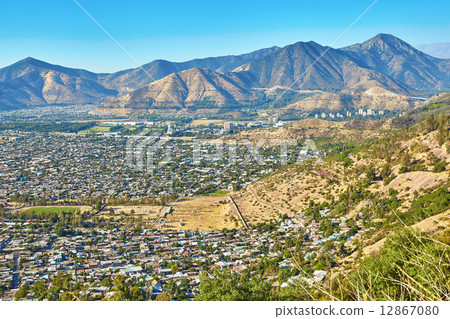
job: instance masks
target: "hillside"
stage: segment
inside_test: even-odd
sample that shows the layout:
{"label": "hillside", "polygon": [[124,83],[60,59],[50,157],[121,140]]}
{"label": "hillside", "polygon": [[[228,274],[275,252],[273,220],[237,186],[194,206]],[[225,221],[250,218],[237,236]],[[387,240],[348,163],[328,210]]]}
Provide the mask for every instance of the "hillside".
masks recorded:
{"label": "hillside", "polygon": [[[300,42],[284,47],[236,68],[232,72],[238,77],[253,96],[250,100],[258,99],[268,101],[275,99],[288,88],[294,96],[287,100],[285,104],[292,104],[292,108],[307,110],[316,109],[339,110],[346,109],[347,105],[343,105],[341,97],[336,92],[355,94],[350,101],[356,106],[364,108],[385,109],[387,105],[395,110],[412,108],[413,104],[407,96],[425,94],[450,89],[450,60],[433,58],[419,51],[403,41],[391,35],[379,34],[365,42],[340,49],[327,48],[315,42]],[[302,93],[310,93],[315,91],[326,91],[323,95],[315,95],[309,100],[302,100]],[[133,107],[140,103],[131,98],[128,103],[122,103],[123,107]],[[223,104],[222,99],[215,100],[214,93],[209,100],[214,103]]]}
{"label": "hillside", "polygon": [[110,74],[99,74],[80,69],[74,69],[48,63],[31,58],[27,58],[9,66],[0,69],[0,110],[6,110],[34,106],[58,104],[71,104],[96,103],[121,95],[142,87],[173,73],[196,67],[200,67],[218,71],[230,71],[240,65],[261,57],[278,49],[277,47],[265,48],[247,54],[197,59],[179,63],[162,60],[156,60],[144,65],[140,68],[125,70]]}
{"label": "hillside", "polygon": [[[395,226],[401,227],[402,223],[396,216],[403,216],[405,223],[410,224],[418,223],[427,216],[412,210],[419,199],[425,196],[431,196],[442,187],[449,188],[450,139],[449,130],[449,116],[440,115],[421,120],[411,129],[403,129],[393,134],[380,129],[395,125],[390,121],[374,121],[373,125],[357,128],[355,121],[329,124],[321,120],[311,120],[309,125],[314,131],[307,130],[307,122],[301,121],[284,130],[285,138],[312,138],[321,149],[324,137],[331,136],[334,142],[358,142],[374,140],[365,146],[352,146],[340,155],[326,156],[323,165],[317,165],[312,162],[306,162],[301,165],[288,166],[249,186],[238,195],[237,202],[245,217],[251,224],[276,219],[280,213],[287,213],[292,216],[310,210],[312,206],[328,206],[336,217],[344,216],[353,218],[363,211],[369,224],[378,221],[380,230]],[[353,136],[351,126],[356,128]],[[278,207],[269,207],[268,202]],[[384,207],[379,207],[379,203],[383,203]],[[441,110],[448,110],[444,105]],[[306,131],[311,134],[305,136]]]}
{"label": "hillside", "polygon": [[244,101],[248,101],[254,99],[254,95],[246,88],[246,84],[238,77],[232,73],[222,74],[202,68],[193,68],[166,77],[125,95],[108,104],[110,106],[117,108],[131,107],[134,108],[152,108],[177,104],[181,106],[190,106],[195,105],[201,102],[207,103],[211,101],[216,105],[232,104]]}
{"label": "hillside", "polygon": [[[271,238],[279,238],[293,229],[299,229],[289,238],[280,239],[268,252],[268,257],[248,266],[243,273],[228,272],[222,269],[211,271],[202,278],[198,300],[219,300],[226,298],[233,300],[321,300],[448,300],[450,225],[449,211],[450,201],[450,122],[448,95],[433,97],[433,102],[403,116],[408,117],[404,122],[392,120],[390,124],[410,123],[407,127],[363,145],[350,145],[337,155],[325,156],[322,161],[308,160],[300,164],[286,166],[232,195],[242,214],[254,233],[270,232]],[[251,290],[227,284],[231,279],[254,286]],[[363,132],[371,126],[375,131],[388,124],[377,121],[359,129]],[[354,120],[334,129],[360,126]],[[325,121],[315,120],[310,126],[327,127]]]}
{"label": "hillside", "polygon": [[[206,105],[223,105],[231,101],[233,105],[246,106],[256,100],[259,105],[270,104],[288,88],[292,90],[278,102],[299,109],[319,108],[330,105],[327,109],[342,109],[343,105],[335,93],[361,94],[360,101],[355,97],[354,102],[375,109],[383,109],[383,104],[394,105],[396,109],[408,108],[407,96],[425,96],[450,89],[450,60],[434,58],[414,48],[405,42],[391,35],[380,34],[365,42],[340,49],[327,48],[313,41],[300,42],[280,48],[276,47],[258,50],[247,54],[199,59],[183,62],[172,62],[164,60],[157,60],[137,68],[109,74],[98,74],[83,70],[67,68],[28,58],[0,70],[0,108],[5,109],[66,103],[76,104],[108,102],[116,97],[120,98],[105,106],[128,108],[149,108],[154,105],[147,98],[155,99],[157,105],[172,107],[185,103],[201,109]],[[196,74],[200,68],[216,73],[207,75],[217,79],[197,79],[199,86],[194,88],[195,84],[177,80],[177,85],[168,84],[176,78],[181,79],[188,73]],[[380,99],[374,98],[370,88],[392,92],[398,96]],[[313,91],[323,91],[325,95],[311,102],[300,100]],[[176,100],[168,99],[158,92],[158,88],[166,86]],[[153,80],[162,82],[152,86]],[[215,87],[215,80],[223,84]],[[151,93],[143,93],[150,88]],[[324,99],[331,102],[321,103]]]}
{"label": "hillside", "polygon": [[285,47],[265,57],[237,68],[235,71],[255,80],[253,86],[270,87],[278,86],[304,90],[341,90],[346,88],[354,90],[367,89],[374,86],[386,88],[398,92],[406,93],[410,90],[401,83],[394,80],[376,69],[371,69],[351,58],[343,51],[336,49],[329,49],[312,41],[307,43],[299,42]]}
{"label": "hillside", "polygon": [[89,103],[101,101],[106,98],[116,96],[118,92],[115,90],[106,88],[99,83],[99,79],[97,74],[84,70],[67,68],[51,64],[31,58],[27,58],[8,67],[0,69],[0,109],[12,109],[27,106],[31,106],[53,104],[62,104]]}
{"label": "hillside", "polygon": [[448,61],[432,57],[420,51],[403,41],[391,35],[385,34],[378,34],[377,36],[362,43],[343,48],[342,50],[350,55],[353,59],[370,68],[381,72],[394,80],[404,84],[411,90],[423,91],[444,90],[448,90],[450,83],[450,70]]}
{"label": "hillside", "polygon": [[245,54],[203,58],[204,59],[196,59],[184,62],[173,62],[165,60],[156,60],[144,65],[140,68],[130,69],[102,76],[100,80],[104,86],[118,90],[121,93],[127,93],[135,89],[140,88],[149,84],[155,80],[159,80],[173,73],[178,73],[185,70],[197,67],[207,69],[218,72],[229,72],[241,65],[262,57],[279,49],[275,46],[270,48],[262,49]]}
{"label": "hillside", "polygon": [[334,111],[343,111],[355,109],[389,110],[393,111],[408,110],[413,108],[421,102],[412,99],[408,96],[395,93],[379,87],[372,87],[362,92],[348,93],[344,91],[340,93],[335,93],[325,92],[313,94],[296,102],[290,104],[283,108],[284,113],[289,112],[292,110],[299,110],[307,112],[313,111],[319,109]]}
{"label": "hillside", "polygon": [[232,139],[244,139],[255,142],[261,139],[290,139],[301,140],[307,138],[313,139],[319,146],[325,143],[332,145],[338,145],[346,143],[363,143],[375,140],[388,135],[390,130],[395,129],[391,120],[361,121],[354,120],[346,121],[328,121],[320,119],[310,118],[292,122],[284,126],[278,128],[264,129],[260,128],[244,131],[225,137]]}

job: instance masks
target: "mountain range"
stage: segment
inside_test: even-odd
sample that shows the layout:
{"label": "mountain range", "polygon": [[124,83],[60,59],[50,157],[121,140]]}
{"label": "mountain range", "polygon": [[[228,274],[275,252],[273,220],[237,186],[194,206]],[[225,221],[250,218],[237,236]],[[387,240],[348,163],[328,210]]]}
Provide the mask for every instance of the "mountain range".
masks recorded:
{"label": "mountain range", "polygon": [[138,68],[125,70],[110,74],[89,72],[85,70],[68,68],[51,64],[31,58],[27,58],[0,70],[0,110],[42,105],[63,104],[100,103],[105,106],[117,108],[149,108],[153,107],[203,105],[207,102],[217,105],[244,105],[254,100],[267,98],[279,89],[290,89],[294,91],[317,90],[332,92],[356,92],[378,87],[397,93],[407,95],[425,95],[441,91],[450,90],[450,59],[439,59],[423,53],[400,39],[388,34],[379,34],[365,42],[338,49],[323,46],[314,42],[298,42],[281,48],[273,47],[259,50],[243,55],[206,58],[182,62],[172,62],[164,60],[156,60]]}

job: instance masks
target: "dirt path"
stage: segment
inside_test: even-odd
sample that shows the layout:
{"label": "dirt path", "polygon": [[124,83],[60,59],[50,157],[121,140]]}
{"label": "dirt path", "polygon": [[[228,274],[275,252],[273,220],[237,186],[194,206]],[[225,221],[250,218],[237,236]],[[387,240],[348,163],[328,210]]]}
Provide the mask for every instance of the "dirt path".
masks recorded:
{"label": "dirt path", "polygon": [[272,207],[286,214],[290,217],[292,217],[290,212],[285,209],[278,204],[275,204],[267,202],[258,197],[258,196],[256,193],[255,189],[252,188],[251,190],[252,194],[257,201],[261,204],[263,205]]}

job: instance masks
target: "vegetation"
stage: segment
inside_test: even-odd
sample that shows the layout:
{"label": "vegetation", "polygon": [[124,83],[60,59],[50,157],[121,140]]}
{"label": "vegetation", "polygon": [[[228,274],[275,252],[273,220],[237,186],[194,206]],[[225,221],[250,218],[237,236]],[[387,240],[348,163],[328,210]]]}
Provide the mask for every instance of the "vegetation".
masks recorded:
{"label": "vegetation", "polygon": [[447,244],[434,240],[425,234],[412,231],[409,227],[395,232],[388,237],[385,246],[381,249],[379,257],[372,256],[362,260],[357,270],[353,271],[343,283],[348,294],[342,291],[342,298],[353,300],[357,300],[361,298],[369,300],[450,300],[450,250]]}
{"label": "vegetation", "polygon": [[[362,259],[357,268],[346,273],[340,273],[333,281],[329,280],[323,284],[315,284],[310,286],[298,281],[279,289],[274,289],[256,272],[246,272],[240,275],[226,270],[220,271],[216,270],[210,274],[203,274],[201,278],[200,293],[195,299],[200,300],[345,300],[349,301],[364,300],[450,300],[450,249],[447,245],[433,239],[422,233],[415,232],[410,229],[404,229],[393,233],[388,237],[385,245],[378,256],[373,256]],[[264,272],[270,272],[270,263]]]}
{"label": "vegetation", "polygon": [[226,195],[231,191],[225,190],[217,190],[204,194],[207,196],[222,196]]}
{"label": "vegetation", "polygon": [[83,122],[79,123],[75,122],[45,123],[41,123],[25,122],[23,123],[0,123],[0,131],[5,130],[14,130],[34,132],[55,132],[76,133],[84,130],[88,130],[95,126],[97,122]]}

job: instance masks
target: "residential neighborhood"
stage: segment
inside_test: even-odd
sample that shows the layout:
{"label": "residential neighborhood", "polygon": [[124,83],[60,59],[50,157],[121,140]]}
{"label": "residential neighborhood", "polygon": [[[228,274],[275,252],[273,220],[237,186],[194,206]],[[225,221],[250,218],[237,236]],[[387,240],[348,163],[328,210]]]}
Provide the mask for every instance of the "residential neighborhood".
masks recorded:
{"label": "residential neighborhood", "polygon": [[[100,221],[97,225],[91,222],[86,222],[83,227],[72,227],[70,231],[61,232],[52,227],[48,230],[45,220],[17,218],[4,214],[0,221],[0,287],[3,287],[3,300],[13,299],[20,286],[25,285],[31,286],[39,282],[51,285],[52,281],[62,274],[68,275],[70,280],[82,287],[77,298],[108,299],[114,294],[109,283],[120,275],[136,283],[152,299],[167,290],[172,282],[185,287],[183,291],[184,298],[191,299],[197,294],[201,274],[216,269],[228,269],[236,273],[241,273],[250,266],[260,263],[265,259],[276,260],[278,272],[266,276],[266,280],[276,287],[284,287],[294,284],[298,279],[311,285],[320,284],[327,274],[321,266],[311,267],[305,266],[324,249],[326,241],[345,242],[344,251],[351,252],[356,239],[371,229],[365,229],[361,220],[357,221],[356,231],[350,234],[349,222],[344,218],[329,218],[330,212],[328,208],[316,210],[312,217],[303,213],[289,218],[285,216],[276,222],[247,229],[204,231],[145,229],[133,230],[120,221]],[[334,227],[331,233],[321,230],[324,221],[330,221]],[[302,256],[305,272],[299,272],[295,257]],[[327,252],[334,258],[342,258],[342,253],[334,250]],[[40,298],[29,293],[26,298],[32,300]],[[318,214],[322,217],[317,221],[313,216]]]}
{"label": "residential neighborhood", "polygon": [[[138,198],[177,194],[184,196],[206,193],[218,189],[232,189],[234,184],[242,187],[273,171],[282,164],[279,154],[279,147],[271,145],[262,146],[261,150],[252,144],[232,144],[212,142],[208,140],[179,139],[165,136],[149,137],[103,136],[82,134],[3,131],[0,143],[0,165],[1,169],[0,199],[7,199],[12,195],[23,196],[36,201],[44,198],[48,201],[69,200],[91,197]],[[288,162],[295,162],[298,158],[300,144],[288,148]],[[153,143],[139,149],[139,142],[153,137]],[[130,142],[137,141],[137,146]]]}

